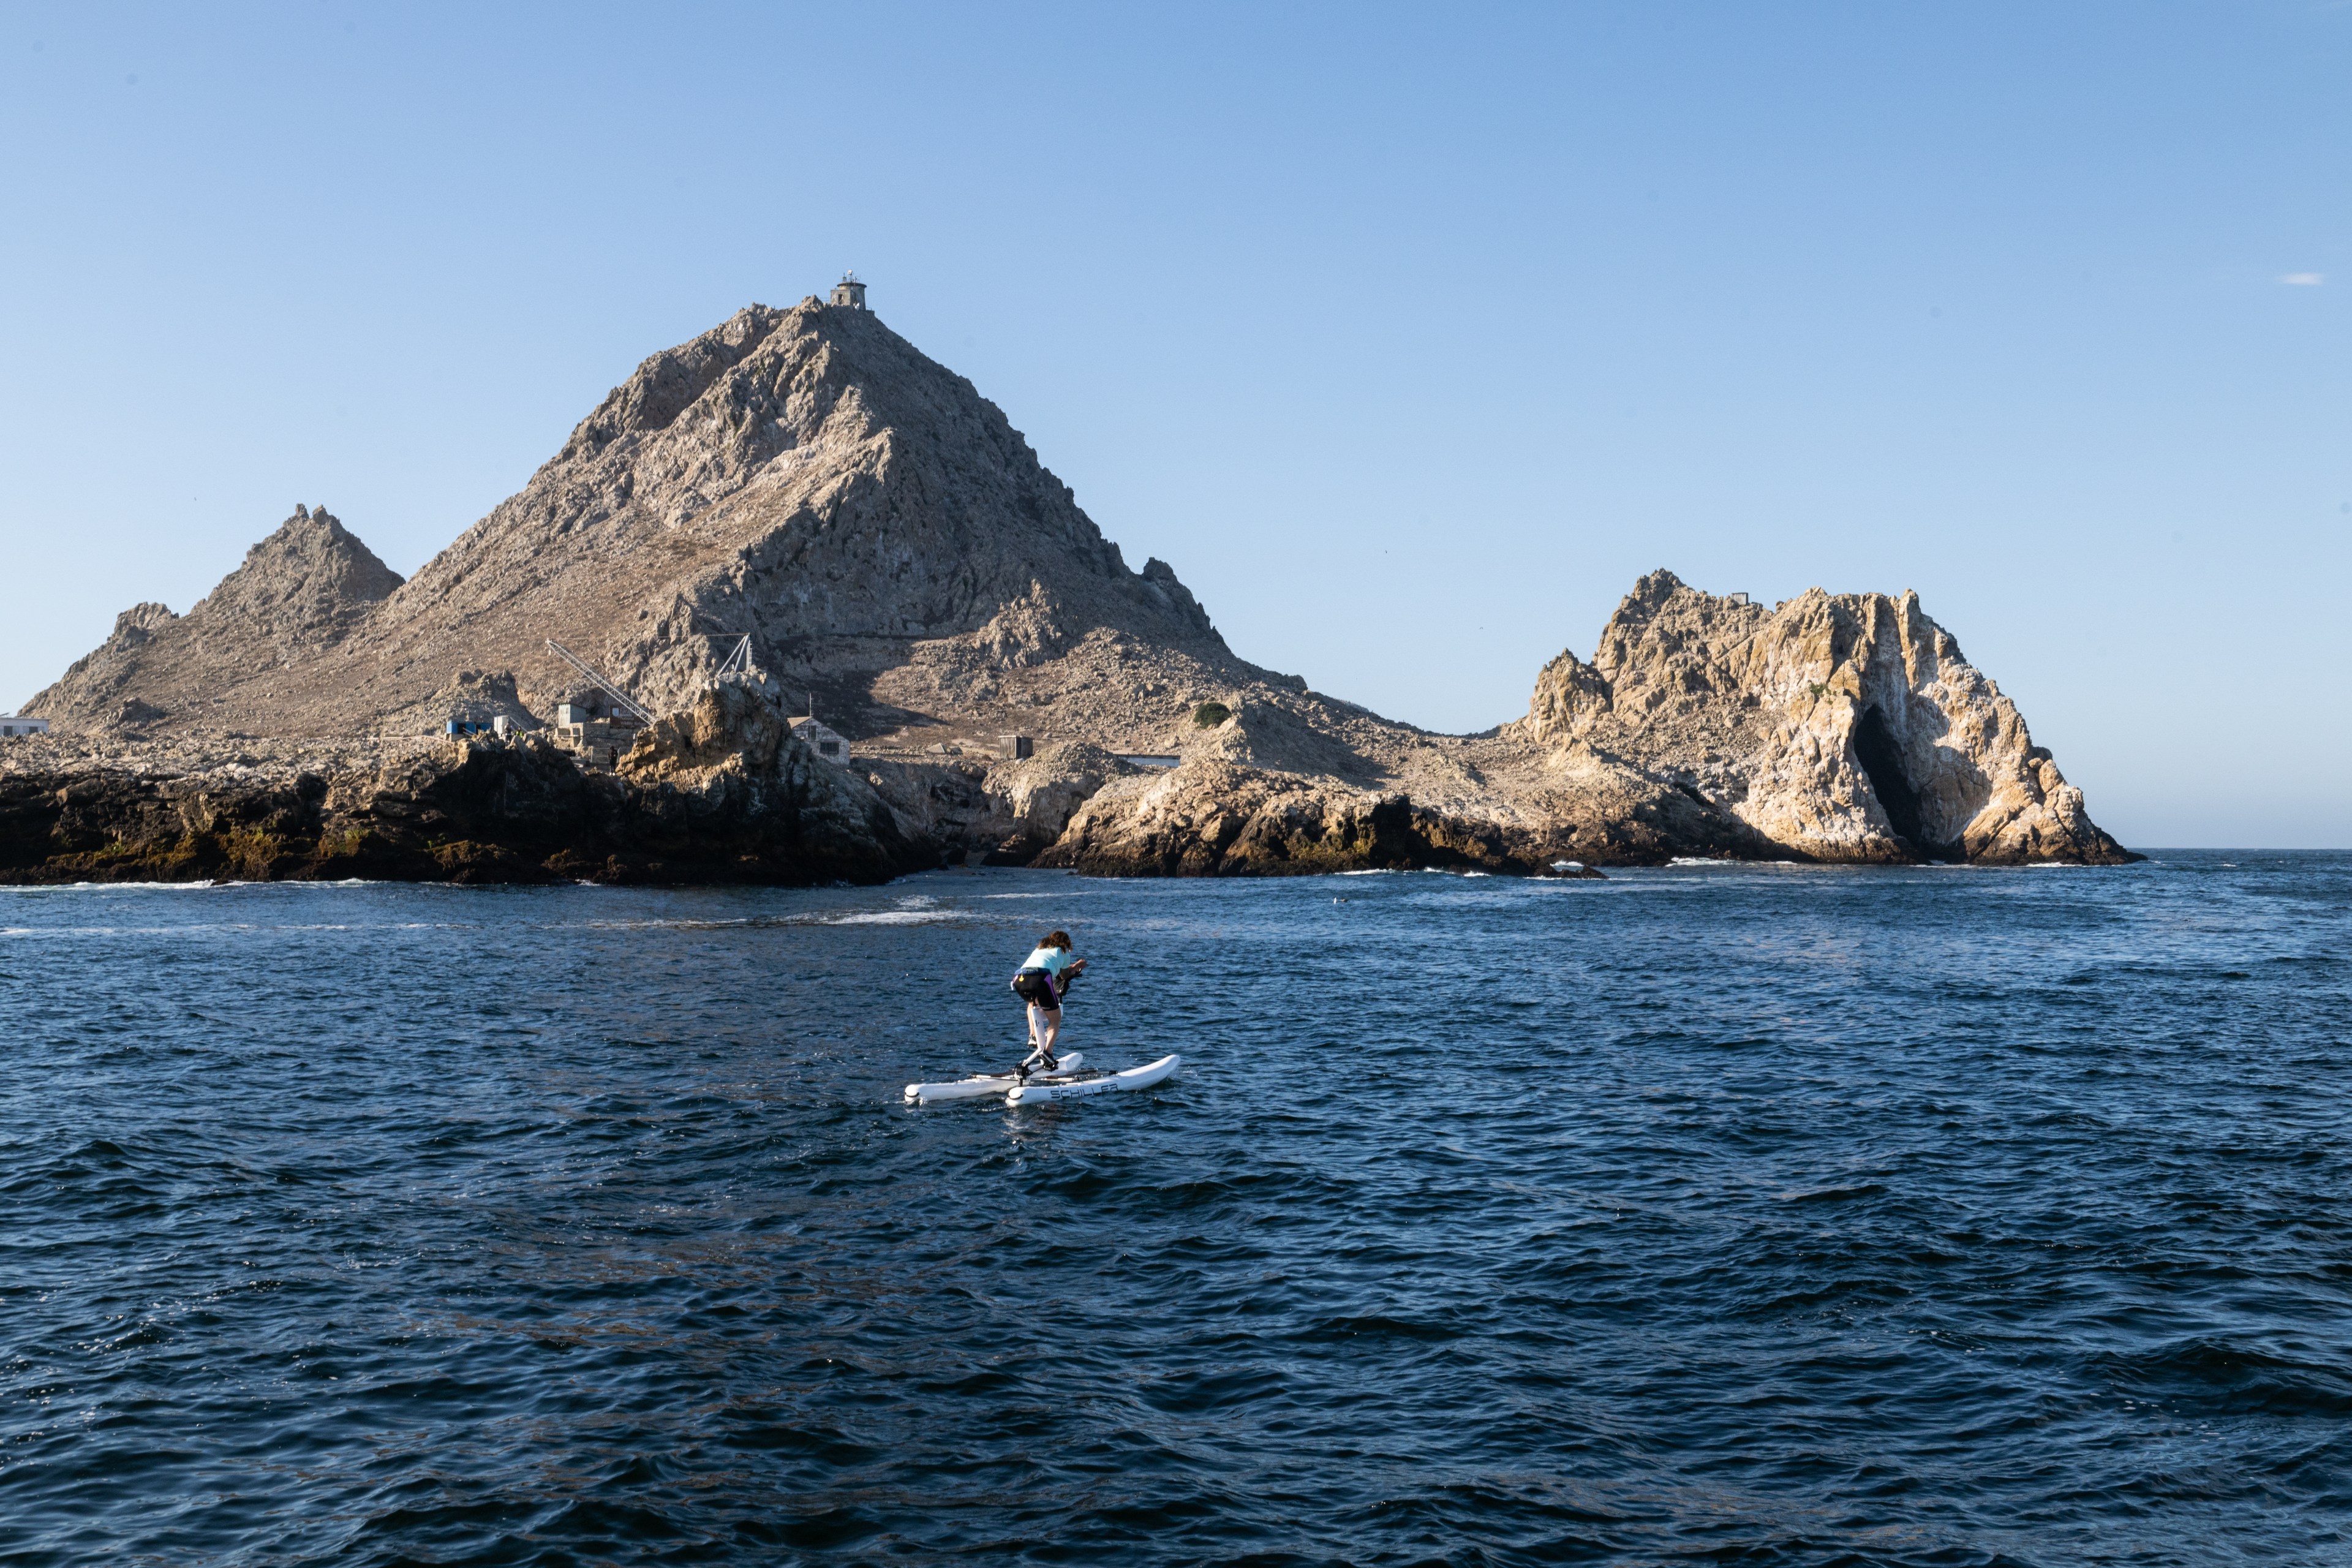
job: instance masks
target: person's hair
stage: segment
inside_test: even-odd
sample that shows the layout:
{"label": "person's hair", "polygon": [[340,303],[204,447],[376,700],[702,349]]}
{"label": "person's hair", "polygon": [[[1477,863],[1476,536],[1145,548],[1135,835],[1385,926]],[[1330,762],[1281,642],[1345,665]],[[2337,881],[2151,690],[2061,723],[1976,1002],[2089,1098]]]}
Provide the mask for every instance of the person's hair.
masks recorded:
{"label": "person's hair", "polygon": [[1072,940],[1066,931],[1056,930],[1048,934],[1040,942],[1039,946],[1043,948],[1056,948],[1067,951],[1072,947]]}

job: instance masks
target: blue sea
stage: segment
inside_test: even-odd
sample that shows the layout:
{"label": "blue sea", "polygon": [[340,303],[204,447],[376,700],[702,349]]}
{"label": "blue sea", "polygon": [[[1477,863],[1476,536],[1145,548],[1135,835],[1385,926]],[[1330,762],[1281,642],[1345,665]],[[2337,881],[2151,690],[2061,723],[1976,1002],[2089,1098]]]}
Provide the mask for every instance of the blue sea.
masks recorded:
{"label": "blue sea", "polygon": [[[1016,870],[941,872],[869,889],[672,890],[335,885],[5,890],[0,905],[0,1563],[2296,1564],[2352,1563],[2352,855],[2163,851],[2124,869],[1680,866],[1568,883],[1406,872],[1270,881],[1112,881]],[[1009,970],[1055,925],[1094,962],[1070,999],[1068,1045],[1109,1068],[1181,1052],[1181,1074],[1154,1090],[1038,1107],[903,1104],[905,1083],[1008,1067],[1023,1050]]]}

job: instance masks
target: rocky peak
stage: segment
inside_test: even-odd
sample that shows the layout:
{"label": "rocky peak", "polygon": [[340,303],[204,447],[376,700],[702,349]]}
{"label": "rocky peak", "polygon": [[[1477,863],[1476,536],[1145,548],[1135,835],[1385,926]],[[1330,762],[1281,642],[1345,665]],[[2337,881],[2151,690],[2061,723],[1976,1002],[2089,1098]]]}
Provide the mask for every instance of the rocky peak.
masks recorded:
{"label": "rocky peak", "polygon": [[184,617],[159,603],[142,603],[122,613],[107,640],[33,700],[44,716],[122,727],[215,717],[226,693],[258,682],[274,697],[284,677],[274,672],[289,661],[310,659],[341,643],[364,618],[400,586],[402,580],[323,507],[299,506]]}
{"label": "rocky peak", "polygon": [[190,617],[215,624],[234,624],[280,636],[297,636],[342,628],[394,592],[404,581],[325,509],[298,505],[290,517],[247,553],[246,560],[190,612]]}
{"label": "rocky peak", "polygon": [[722,325],[687,342],[646,358],[628,380],[614,389],[577,428],[556,461],[595,453],[623,434],[656,432],[668,428],[683,412],[703,397],[710,386],[771,335],[785,313],[757,304],[742,309]]}
{"label": "rocky peak", "polygon": [[1527,720],[1520,726],[1530,739],[1540,742],[1569,738],[1610,709],[1612,700],[1610,685],[1596,668],[1579,658],[1572,651],[1564,650],[1539,671]]}
{"label": "rocky peak", "polygon": [[1962,658],[1958,642],[1924,612],[1916,595],[1830,595],[1817,587],[1772,609],[1697,590],[1662,570],[1641,578],[1605,626],[1590,666],[1565,651],[1539,674],[1527,719],[1510,728],[1557,752],[1632,757],[1686,795],[1727,812],[1774,849],[1823,859],[1894,860],[1920,858],[2118,860],[2126,855],[2084,814],[2082,796],[2033,742],[2013,704]]}
{"label": "rocky peak", "polygon": [[105,647],[119,649],[134,647],[147,641],[158,632],[180,618],[163,603],[145,601],[120,614]]}
{"label": "rocky peak", "polygon": [[1593,658],[1593,668],[1612,685],[1622,679],[1640,680],[1647,671],[1668,660],[1712,666],[1732,657],[1769,616],[1761,606],[1694,589],[1663,568],[1641,578],[1605,626]]}
{"label": "rocky peak", "polygon": [[[430,729],[487,703],[543,711],[577,679],[547,645],[560,641],[657,709],[685,701],[750,637],[756,679],[779,689],[838,692],[845,719],[872,727],[929,721],[872,692],[883,676],[929,657],[985,688],[988,671],[1057,669],[1094,638],[1176,652],[1223,680],[1234,661],[1205,611],[1165,562],[1135,573],[999,408],[866,310],[807,301],[788,310],[751,304],[705,333],[646,358],[589,414],[532,479],[404,584],[321,507],[300,506],[154,648],[69,673],[73,705],[95,716],[140,695],[184,723],[207,722],[272,733],[320,734],[375,727]],[[465,671],[483,691],[450,686]]]}
{"label": "rocky peak", "polygon": [[391,667],[406,661],[512,670],[529,693],[563,679],[542,647],[549,636],[577,648],[655,706],[686,700],[744,635],[762,672],[790,688],[864,689],[880,671],[906,662],[916,641],[969,640],[973,658],[1026,667],[1055,658],[1098,629],[1230,661],[1207,614],[1164,562],[1134,573],[1000,410],[962,377],[922,353],[870,311],[806,301],[787,310],[753,304],[692,341],[648,357],[600,403],[526,489],[483,519],[405,585],[378,618]]}

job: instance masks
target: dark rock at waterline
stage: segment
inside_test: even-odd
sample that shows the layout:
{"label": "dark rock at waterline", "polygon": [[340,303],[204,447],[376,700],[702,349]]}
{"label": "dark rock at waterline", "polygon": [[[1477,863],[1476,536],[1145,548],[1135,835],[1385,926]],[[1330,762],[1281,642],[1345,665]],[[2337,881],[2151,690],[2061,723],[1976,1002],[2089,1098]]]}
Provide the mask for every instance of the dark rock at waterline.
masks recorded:
{"label": "dark rock at waterline", "polygon": [[0,882],[375,879],[464,882],[822,883],[877,881],[937,862],[935,847],[907,834],[866,779],[819,759],[756,692],[719,686],[649,729],[610,773],[591,769],[540,737],[454,740],[421,749],[349,747],[297,754],[212,750],[183,772],[158,759],[59,758],[53,767],[19,754],[0,776]]}
{"label": "dark rock at waterline", "polygon": [[1564,851],[1559,835],[1461,817],[1414,804],[1408,796],[1335,790],[1318,781],[1203,760],[1155,774],[1138,773],[1108,784],[1076,810],[1063,834],[1033,863],[1115,876],[1282,876],[1379,869],[1457,869],[1516,875],[1545,874]]}

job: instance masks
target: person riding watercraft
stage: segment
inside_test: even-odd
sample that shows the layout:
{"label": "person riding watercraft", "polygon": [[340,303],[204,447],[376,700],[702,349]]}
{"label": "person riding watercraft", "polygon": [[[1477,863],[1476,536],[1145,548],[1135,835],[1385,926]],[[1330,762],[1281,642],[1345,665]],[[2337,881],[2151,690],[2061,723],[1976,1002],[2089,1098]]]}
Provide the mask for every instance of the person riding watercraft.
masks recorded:
{"label": "person riding watercraft", "polygon": [[1042,1066],[1048,1072],[1059,1066],[1054,1049],[1062,1021],[1062,999],[1086,966],[1087,959],[1071,957],[1071,939],[1066,931],[1056,930],[1045,936],[1013,976],[1010,988],[1026,1004],[1032,1053],[1016,1068],[1016,1075],[1024,1082],[1031,1067]]}

